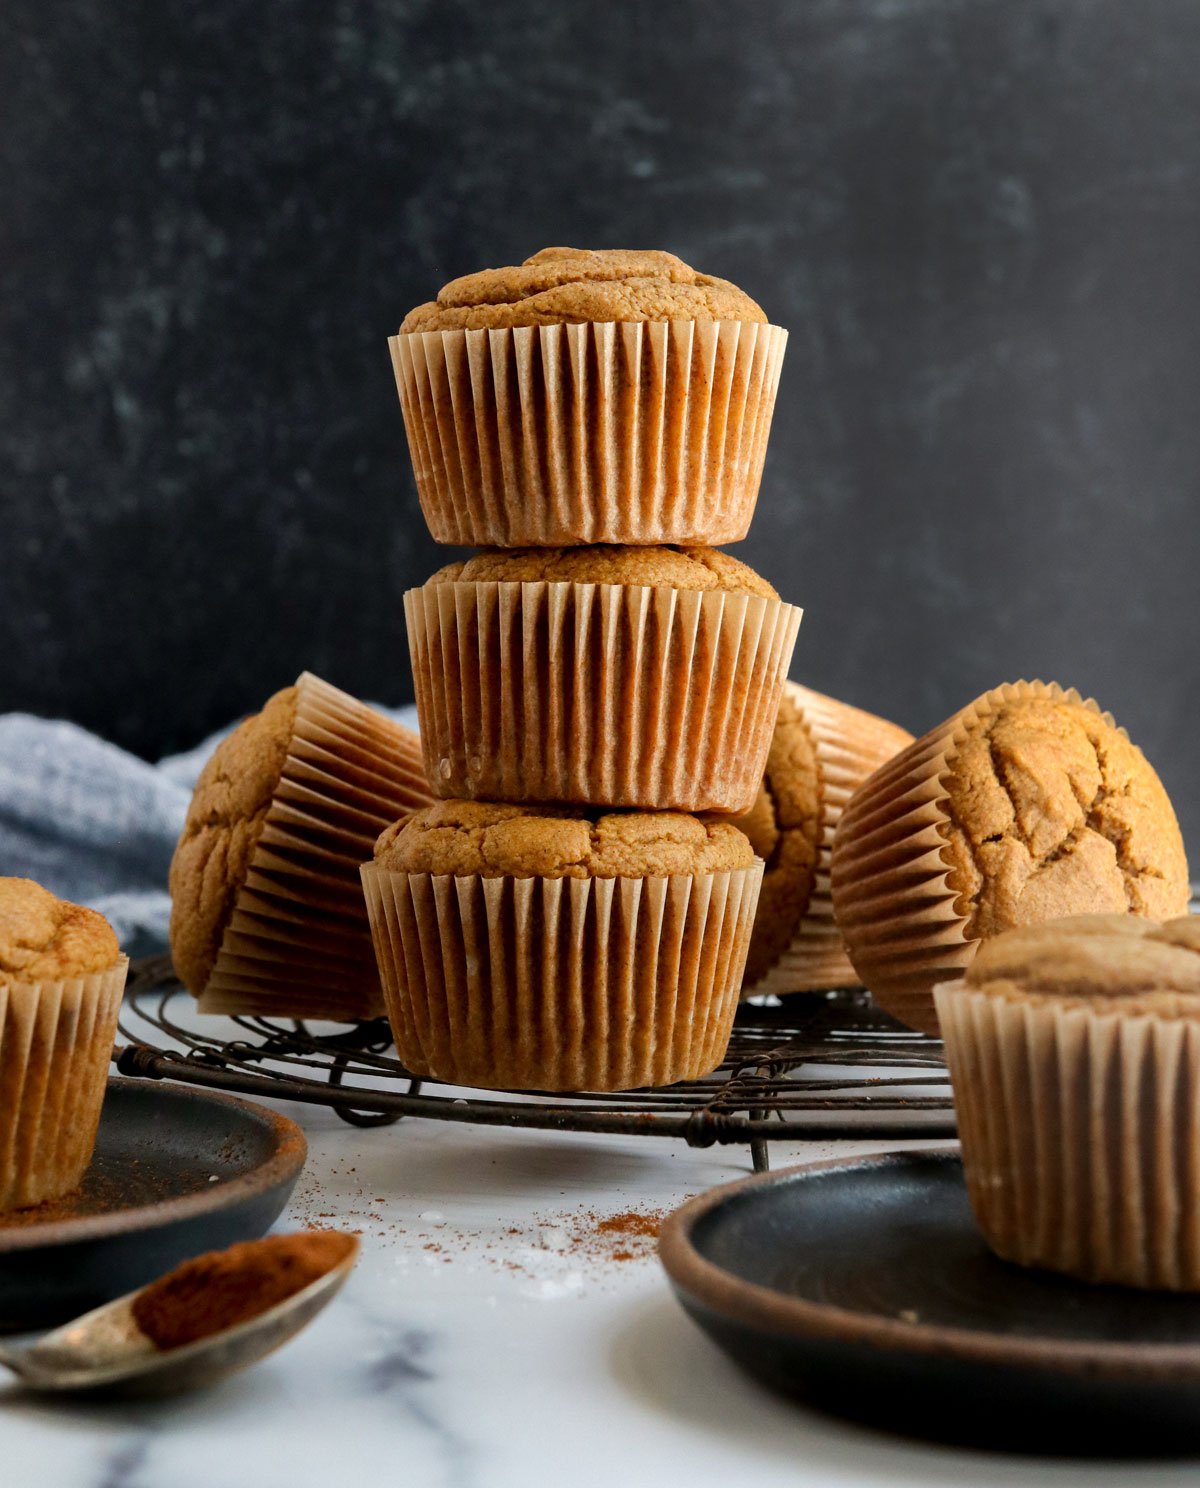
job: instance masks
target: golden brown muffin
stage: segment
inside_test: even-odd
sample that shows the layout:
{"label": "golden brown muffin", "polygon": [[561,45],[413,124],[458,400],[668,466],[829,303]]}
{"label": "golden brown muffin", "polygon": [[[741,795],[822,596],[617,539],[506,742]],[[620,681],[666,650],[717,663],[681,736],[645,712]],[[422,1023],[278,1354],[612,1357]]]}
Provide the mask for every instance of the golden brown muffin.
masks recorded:
{"label": "golden brown muffin", "polygon": [[1127,913],[1074,916],[1006,931],[982,944],[962,979],[937,986],[935,996],[952,1080],[966,1179],[973,1209],[987,1243],[1004,1258],[1100,1282],[1179,1290],[1200,1290],[1200,1214],[1195,1203],[1194,1105],[1200,1082],[1200,923],[1187,917],[1162,924]]}
{"label": "golden brown muffin", "polygon": [[910,733],[888,721],[790,681],[784,689],[759,796],[749,814],[736,820],[766,865],[747,968],[747,991],[778,994],[856,985],[856,979],[835,926],[829,894],[829,847],[841,811],[853,788],[912,739]]}
{"label": "golden brown muffin", "polygon": [[120,957],[119,943],[108,921],[97,911],[65,901],[28,878],[0,877],[0,987],[18,981],[63,980],[84,977],[111,969]]}
{"label": "golden brown muffin", "polygon": [[233,906],[245,879],[285,764],[293,736],[297,702],[295,685],[275,693],[258,713],[250,716],[219,744],[199,776],[169,872],[171,900],[170,941],[174,965],[181,979],[198,997],[212,973]]}
{"label": "golden brown muffin", "polygon": [[434,301],[413,310],[389,342],[421,506],[435,540],[462,546],[508,548],[599,544],[671,544],[718,546],[745,538],[757,499],[787,336],[784,328],[768,324],[760,307],[733,284],[698,273],[669,253],[547,249],[520,266],[483,271],[451,282]]}
{"label": "golden brown muffin", "polygon": [[1034,681],[1004,684],[970,703],[865,780],[846,807],[833,842],[833,905],[852,960],[863,982],[886,1010],[914,1027],[936,1032],[933,986],[962,976],[982,940],[1012,927],[1070,915],[1123,911],[1163,919],[1186,911],[1190,891],[1182,841],[1170,801],[1147,759],[1096,704],[1058,686]]}
{"label": "golden brown muffin", "polygon": [[128,963],[107,920],[96,911],[64,901],[28,878],[0,878],[0,1212],[32,1206],[65,1195],[78,1186],[91,1160],[114,1042]]}
{"label": "golden brown muffin", "polygon": [[737,1001],[762,869],[745,836],[728,823],[707,824],[690,815],[670,812],[617,813],[456,800],[439,802],[398,822],[382,834],[361,877],[398,1056],[411,1072],[471,1086],[548,1090],[623,1089],[697,1078],[714,1068],[725,1053]]}
{"label": "golden brown muffin", "polygon": [[772,587],[746,566],[713,549],[611,547],[488,551],[446,567],[404,599],[426,773],[436,792],[448,799],[561,803],[656,810],[739,812],[750,809],[758,789],[801,612],[781,602]]}
{"label": "golden brown muffin", "polygon": [[751,867],[755,855],[746,836],[728,823],[705,823],[693,816],[677,812],[581,813],[578,808],[557,808],[460,800],[438,802],[397,822],[382,832],[375,849],[375,864],[392,871],[438,874],[564,878],[644,877],[722,872]]}
{"label": "golden brown muffin", "polygon": [[277,694],[219,745],[199,777],[169,874],[172,903],[170,940],[177,973],[200,1000],[200,1011],[328,1018],[346,1022],[380,1014],[382,1005],[357,870],[385,824],[430,800],[416,735],[308,673]]}
{"label": "golden brown muffin", "polygon": [[542,250],[518,266],[484,270],[450,281],[439,293],[436,301],[417,306],[405,317],[400,333],[462,329],[470,330],[587,322],[639,322],[673,320],[723,320],[765,322],[767,316],[749,296],[728,281],[697,273],[675,255],[659,251],[548,249]]}
{"label": "golden brown muffin", "polygon": [[1179,828],[1167,794],[1139,748],[1094,709],[1063,699],[1018,698],[1004,705],[962,744],[944,782],[947,793],[946,852],[968,916],[967,935],[983,939],[1011,928],[1072,913],[1126,911],[1158,919],[1185,911],[1189,895],[1187,867]]}
{"label": "golden brown muffin", "polygon": [[746,593],[774,599],[779,597],[775,588],[745,564],[714,548],[638,547],[599,545],[588,547],[488,550],[440,569],[427,582],[433,584],[452,582],[530,582],[633,585],[689,590]]}

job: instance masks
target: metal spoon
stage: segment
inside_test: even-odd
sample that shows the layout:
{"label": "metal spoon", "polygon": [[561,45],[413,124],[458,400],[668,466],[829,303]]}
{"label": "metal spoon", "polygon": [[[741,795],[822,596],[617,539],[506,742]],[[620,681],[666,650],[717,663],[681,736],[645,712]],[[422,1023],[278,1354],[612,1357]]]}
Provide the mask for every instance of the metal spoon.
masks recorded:
{"label": "metal spoon", "polygon": [[107,1304],[46,1335],[32,1346],[16,1349],[0,1348],[0,1364],[9,1367],[31,1390],[53,1392],[98,1392],[126,1395],[166,1394],[202,1386],[257,1362],[293,1337],[323,1309],[345,1282],[356,1260],[358,1241],[343,1260],[313,1282],[261,1314],[218,1333],[172,1350],[160,1350],[138,1329],[131,1312],[136,1291]]}

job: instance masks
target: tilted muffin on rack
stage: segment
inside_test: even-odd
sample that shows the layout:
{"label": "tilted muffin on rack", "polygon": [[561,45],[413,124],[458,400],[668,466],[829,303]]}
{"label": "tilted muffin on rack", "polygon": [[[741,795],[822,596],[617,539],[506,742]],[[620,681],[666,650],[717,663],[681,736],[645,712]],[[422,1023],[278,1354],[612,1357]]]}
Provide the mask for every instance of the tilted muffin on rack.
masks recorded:
{"label": "tilted muffin on rack", "polygon": [[361,875],[397,1053],[411,1072],[465,1085],[557,1091],[625,1089],[697,1078],[715,1069],[726,1051],[736,1009],[762,870],[745,836],[732,826],[674,812],[603,812],[474,801],[442,801],[400,820],[383,833]]}
{"label": "tilted muffin on rack", "polygon": [[441,796],[696,811],[745,812],[757,795],[802,611],[781,601],[770,584],[745,565],[717,550],[597,546],[592,548],[491,550],[446,567],[404,598],[426,773]]}
{"label": "tilted muffin on rack", "polygon": [[855,986],[858,981],[834,921],[830,887],[830,858],[833,836],[843,808],[855,788],[876,769],[912,741],[912,735],[895,724],[791,681],[785,684],[759,793],[751,810],[735,821],[766,865],[746,971],[746,995],[777,994]]}
{"label": "tilted muffin on rack", "polygon": [[962,976],[983,941],[1008,929],[1069,915],[1114,912],[1166,919],[1186,911],[1189,895],[1187,863],[1179,827],[1167,793],[1146,757],[1095,703],[1054,684],[1020,682],[992,690],[894,757],[859,788],[845,810],[835,836],[832,865],[833,905],[849,954],[863,982],[885,1008],[910,1025],[932,1031],[938,1026],[931,989],[936,983]]}
{"label": "tilted muffin on rack", "polygon": [[97,911],[62,900],[29,878],[0,878],[0,1211],[35,1205],[71,1192],[82,1180],[93,1153],[128,965],[109,922]]}
{"label": "tilted muffin on rack", "polygon": [[199,778],[170,869],[172,954],[177,973],[199,1000],[200,1011],[359,1020],[384,1011],[357,871],[383,825],[432,799],[423,775],[417,736],[307,672],[294,686],[282,690],[220,743]]}
{"label": "tilted muffin on rack", "polygon": [[718,544],[742,540],[749,528],[759,487],[786,337],[735,284],[696,271],[668,252],[548,248],[517,266],[484,270],[449,282],[434,300],[411,310],[390,345],[422,509],[435,540],[470,546],[685,543]]}

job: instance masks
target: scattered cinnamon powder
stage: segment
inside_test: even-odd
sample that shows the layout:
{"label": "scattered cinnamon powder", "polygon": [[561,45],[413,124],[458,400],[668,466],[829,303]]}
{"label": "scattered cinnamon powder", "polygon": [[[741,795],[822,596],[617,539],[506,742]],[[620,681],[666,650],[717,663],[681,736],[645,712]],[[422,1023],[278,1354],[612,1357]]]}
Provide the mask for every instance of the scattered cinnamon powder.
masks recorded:
{"label": "scattered cinnamon powder", "polygon": [[596,1221],[596,1230],[602,1234],[617,1234],[627,1236],[639,1236],[658,1238],[664,1216],[660,1213],[640,1213],[636,1211],[625,1211]]}
{"label": "scattered cinnamon powder", "polygon": [[215,1334],[259,1315],[304,1288],[345,1260],[356,1248],[354,1237],[334,1231],[308,1231],[238,1244],[191,1259],[141,1290],[134,1298],[131,1312],[139,1328],[161,1351],[177,1348]]}
{"label": "scattered cinnamon powder", "polygon": [[[402,1221],[375,1207],[383,1201],[366,1188],[345,1180],[356,1171],[352,1166],[334,1164],[332,1176],[340,1178],[350,1205],[340,1210],[336,1221],[352,1234],[370,1233],[375,1242],[408,1251],[429,1266],[473,1261],[496,1270],[541,1278],[558,1263],[540,1260],[541,1252],[558,1254],[571,1269],[602,1273],[613,1265],[651,1261],[667,1210],[646,1211],[627,1209],[609,1213],[585,1207],[532,1214],[524,1222],[502,1222],[499,1229],[460,1227],[439,1214],[404,1212]],[[326,1185],[306,1175],[297,1192],[293,1213],[313,1230],[327,1230],[336,1216],[329,1209],[329,1191]],[[355,1222],[370,1221],[370,1229],[350,1228]]]}

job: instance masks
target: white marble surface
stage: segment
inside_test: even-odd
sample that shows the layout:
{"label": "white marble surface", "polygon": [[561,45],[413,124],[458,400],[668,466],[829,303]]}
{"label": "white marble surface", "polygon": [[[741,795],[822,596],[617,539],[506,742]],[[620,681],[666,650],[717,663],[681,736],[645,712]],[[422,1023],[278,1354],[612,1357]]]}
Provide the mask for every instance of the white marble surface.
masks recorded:
{"label": "white marble surface", "polygon": [[[846,1485],[996,1485],[1161,1485],[1196,1483],[1198,1464],[1104,1465],[1003,1458],[920,1445],[833,1421],[774,1398],[743,1378],[690,1322],[672,1298],[650,1242],[632,1242],[640,1256],[620,1263],[607,1254],[622,1242],[597,1238],[594,1219],[628,1209],[660,1210],[748,1170],[748,1156],[735,1149],[694,1152],[664,1141],[481,1130],[417,1120],[370,1132],[351,1129],[324,1110],[281,1106],[305,1125],[312,1150],[284,1226],[340,1222],[362,1231],[362,1259],[342,1296],[295,1342],[251,1371],[197,1397],[151,1404],[44,1403],[0,1387],[0,1488],[315,1488],[394,1482],[428,1488],[631,1488],[744,1484],[759,1488],[842,1488]],[[776,1166],[870,1146],[814,1143],[773,1149]],[[591,1236],[581,1250],[570,1237]]]}

